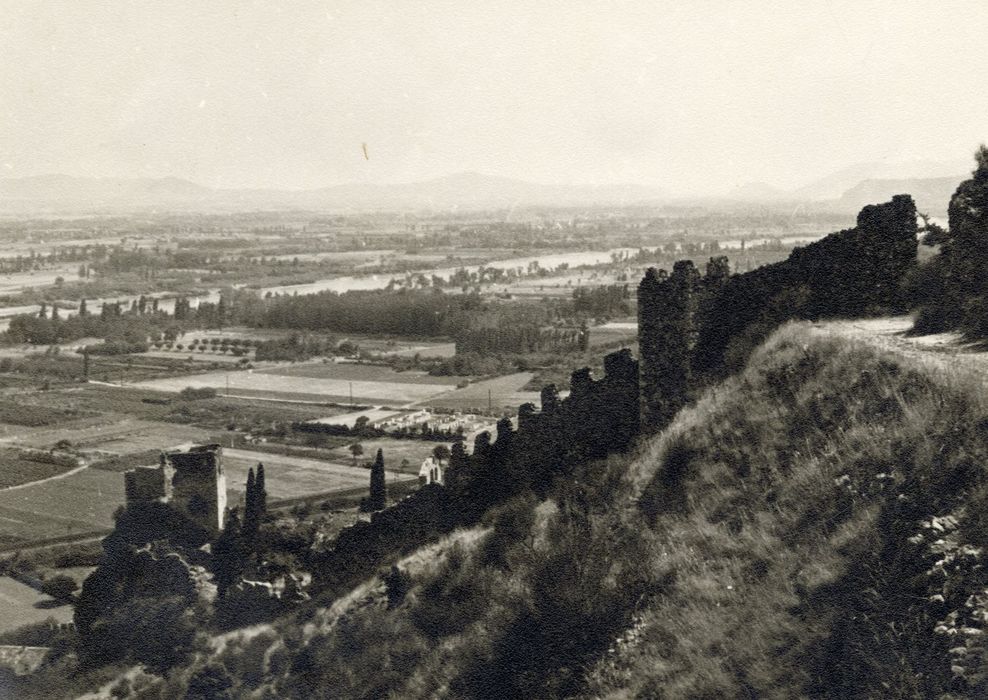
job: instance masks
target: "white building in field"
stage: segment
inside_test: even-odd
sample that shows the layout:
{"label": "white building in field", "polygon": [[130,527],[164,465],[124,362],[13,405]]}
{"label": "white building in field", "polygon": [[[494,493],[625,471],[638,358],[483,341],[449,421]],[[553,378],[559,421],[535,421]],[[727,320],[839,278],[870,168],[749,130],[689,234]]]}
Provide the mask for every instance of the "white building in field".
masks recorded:
{"label": "white building in field", "polygon": [[438,461],[434,457],[430,456],[423,461],[419,472],[419,481],[421,485],[434,484],[444,485],[444,475],[445,467]]}

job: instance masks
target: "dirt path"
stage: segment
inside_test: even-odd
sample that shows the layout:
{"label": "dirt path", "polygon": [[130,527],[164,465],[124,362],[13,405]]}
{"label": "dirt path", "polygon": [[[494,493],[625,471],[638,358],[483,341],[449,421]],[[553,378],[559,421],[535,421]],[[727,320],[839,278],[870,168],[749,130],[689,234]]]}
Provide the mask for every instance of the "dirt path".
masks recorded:
{"label": "dirt path", "polygon": [[905,356],[955,376],[959,371],[988,387],[988,348],[964,341],[958,333],[944,333],[921,336],[907,336],[913,320],[907,316],[867,319],[832,321],[812,325],[814,332],[839,335],[859,340],[882,350]]}
{"label": "dirt path", "polygon": [[81,472],[88,468],[88,465],[81,465],[64,472],[42,479],[6,487],[0,489],[0,493],[12,491],[40,485],[46,483],[66,478],[73,475]]}

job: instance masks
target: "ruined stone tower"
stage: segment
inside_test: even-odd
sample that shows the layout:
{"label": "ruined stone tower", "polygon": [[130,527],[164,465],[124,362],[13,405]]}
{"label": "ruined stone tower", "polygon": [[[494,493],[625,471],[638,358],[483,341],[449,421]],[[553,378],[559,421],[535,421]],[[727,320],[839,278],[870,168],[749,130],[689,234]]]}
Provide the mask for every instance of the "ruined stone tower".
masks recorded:
{"label": "ruined stone tower", "polygon": [[125,472],[125,492],[128,506],[153,501],[167,504],[173,509],[201,528],[214,535],[222,531],[227,503],[225,475],[222,464],[222,447],[215,444],[193,446],[185,451],[162,452],[158,467],[145,467]]}
{"label": "ruined stone tower", "polygon": [[687,400],[691,375],[691,357],[696,340],[697,289],[700,275],[690,260],[676,261],[671,276],[663,270],[649,269],[639,286],[638,295],[639,339],[640,364],[639,369],[640,415],[642,428],[649,433],[665,424]]}

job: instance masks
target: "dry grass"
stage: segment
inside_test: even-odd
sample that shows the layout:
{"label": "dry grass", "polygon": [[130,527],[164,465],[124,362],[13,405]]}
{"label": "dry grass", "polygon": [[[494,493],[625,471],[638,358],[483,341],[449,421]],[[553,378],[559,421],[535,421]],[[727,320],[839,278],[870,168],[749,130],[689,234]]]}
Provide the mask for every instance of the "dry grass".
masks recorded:
{"label": "dry grass", "polygon": [[[980,696],[982,667],[959,672],[944,635],[934,629],[953,607],[964,611],[969,593],[988,582],[986,575],[964,570],[949,585],[927,573],[936,554],[923,542],[910,541],[928,518],[956,511],[961,504],[984,500],[986,449],[984,427],[988,409],[974,379],[921,358],[890,355],[863,341],[814,333],[798,324],[784,328],[754,355],[746,372],[710,392],[644,449],[628,474],[652,523],[653,561],[677,577],[674,593],[657,598],[636,622],[630,642],[597,663],[587,695],[595,697],[931,697],[960,690],[955,697]],[[966,541],[985,540],[985,533],[969,526]],[[950,587],[943,605],[930,599]]]}
{"label": "dry grass", "polygon": [[746,371],[708,392],[662,433],[642,443],[636,455],[588,465],[543,504],[522,497],[487,515],[487,534],[446,540],[403,563],[411,585],[400,604],[389,606],[382,582],[370,580],[330,606],[229,641],[161,682],[162,692],[182,695],[188,677],[207,662],[223,664],[239,694],[260,697],[430,698],[435,697],[740,698],[987,697],[988,576],[980,553],[988,547],[988,405],[970,376],[941,374],[942,367],[792,324],[778,331],[751,359]]}

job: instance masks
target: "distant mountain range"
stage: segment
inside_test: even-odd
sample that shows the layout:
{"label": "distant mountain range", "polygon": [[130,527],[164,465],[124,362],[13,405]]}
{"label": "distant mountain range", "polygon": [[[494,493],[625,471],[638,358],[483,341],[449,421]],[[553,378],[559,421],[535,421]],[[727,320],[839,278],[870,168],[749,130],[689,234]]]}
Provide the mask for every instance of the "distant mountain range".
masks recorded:
{"label": "distant mountain range", "polygon": [[176,178],[147,179],[87,178],[53,175],[0,180],[0,211],[73,210],[117,210],[145,208],[192,210],[199,209],[294,209],[346,211],[413,209],[446,210],[482,210],[537,206],[558,207],[564,206],[621,205],[657,203],[669,198],[662,190],[635,185],[546,185],[467,172],[421,182],[398,184],[348,184],[309,190],[243,189],[214,189]]}
{"label": "distant mountain range", "polygon": [[647,205],[694,203],[731,207],[736,205],[783,206],[811,203],[815,208],[854,212],[865,204],[887,200],[893,194],[910,193],[916,198],[920,210],[942,217],[951,194],[970,169],[969,163],[916,162],[896,164],[880,163],[856,164],[787,192],[764,183],[748,183],[718,197],[684,199],[674,197],[660,189],[637,185],[547,185],[469,172],[418,182],[398,184],[350,184],[307,190],[251,189],[216,189],[178,178],[94,178],[53,175],[0,179],[0,214],[49,212],[96,213],[135,210],[186,211],[301,210],[349,212],[376,210],[503,210],[512,208]]}
{"label": "distant mountain range", "polygon": [[913,161],[902,163],[862,163],[853,165],[797,188],[786,191],[764,183],[746,183],[724,195],[729,200],[752,203],[817,203],[828,209],[855,211],[866,204],[888,200],[894,194],[909,193],[916,199],[919,210],[938,215],[944,215],[950,198],[959,183],[968,178],[973,164],[963,161]]}
{"label": "distant mountain range", "polygon": [[939,217],[945,216],[950,199],[960,183],[970,175],[958,175],[960,176],[919,179],[874,179],[864,180],[845,192],[838,201],[840,205],[856,210],[867,204],[889,200],[893,194],[910,193],[916,202],[918,211]]}

